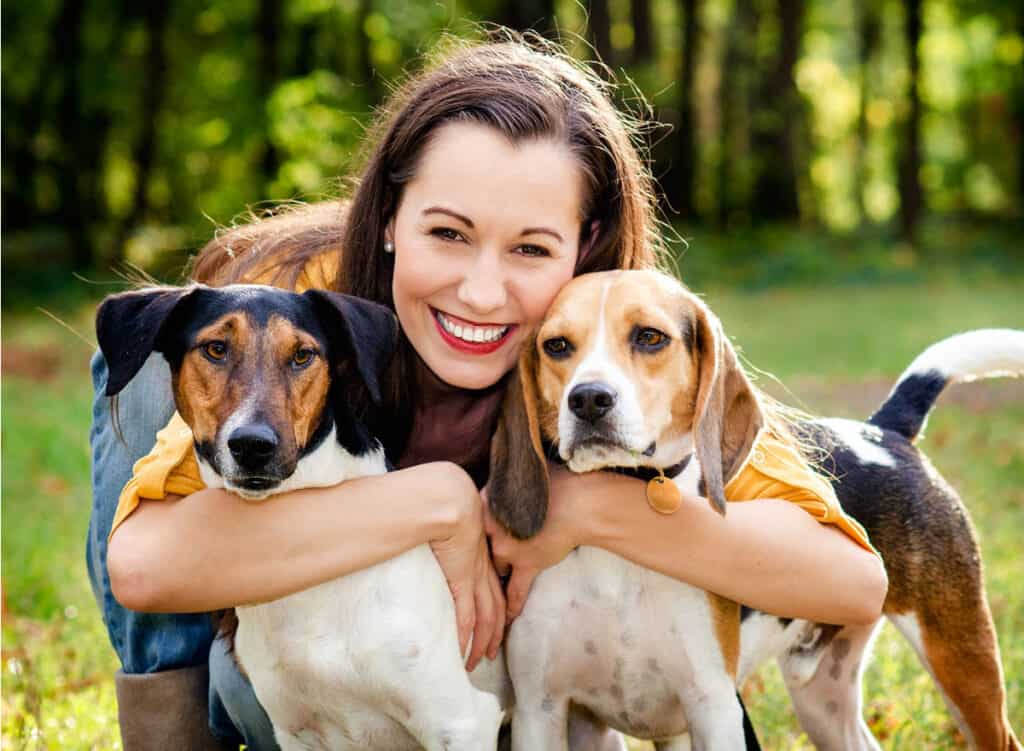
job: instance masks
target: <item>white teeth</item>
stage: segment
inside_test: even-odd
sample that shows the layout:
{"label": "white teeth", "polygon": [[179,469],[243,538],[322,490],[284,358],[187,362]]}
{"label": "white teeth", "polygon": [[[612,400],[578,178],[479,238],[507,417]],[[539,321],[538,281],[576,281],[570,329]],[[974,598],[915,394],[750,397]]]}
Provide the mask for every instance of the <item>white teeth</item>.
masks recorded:
{"label": "white teeth", "polygon": [[471,343],[478,343],[493,342],[503,337],[508,332],[509,326],[491,327],[484,327],[464,326],[453,323],[438,311],[436,315],[438,321],[447,332],[458,338]]}

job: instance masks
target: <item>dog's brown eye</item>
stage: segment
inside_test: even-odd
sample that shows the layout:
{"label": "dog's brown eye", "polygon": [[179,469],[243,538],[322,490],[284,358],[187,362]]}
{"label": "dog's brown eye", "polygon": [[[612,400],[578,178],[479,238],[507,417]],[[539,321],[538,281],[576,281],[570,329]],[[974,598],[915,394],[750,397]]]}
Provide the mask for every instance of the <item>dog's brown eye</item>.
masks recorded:
{"label": "dog's brown eye", "polygon": [[204,353],[210,360],[217,361],[221,361],[226,357],[227,351],[227,347],[225,343],[221,341],[213,341],[206,344],[203,349]]}
{"label": "dog's brown eye", "polygon": [[652,350],[660,349],[668,343],[669,339],[666,334],[653,328],[638,328],[634,334],[634,344],[641,349]]}
{"label": "dog's brown eye", "polygon": [[556,358],[565,357],[572,353],[572,345],[565,337],[556,337],[546,340],[542,345],[545,352],[550,356]]}
{"label": "dog's brown eye", "polygon": [[296,351],[292,358],[291,364],[295,367],[300,368],[307,366],[312,361],[316,354],[314,350],[305,348]]}

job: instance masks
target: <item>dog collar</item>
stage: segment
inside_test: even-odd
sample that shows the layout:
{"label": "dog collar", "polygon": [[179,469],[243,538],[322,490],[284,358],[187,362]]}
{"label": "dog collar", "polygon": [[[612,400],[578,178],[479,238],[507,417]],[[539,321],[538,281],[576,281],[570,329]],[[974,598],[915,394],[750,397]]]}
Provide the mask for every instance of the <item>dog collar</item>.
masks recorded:
{"label": "dog collar", "polygon": [[639,467],[635,468],[619,467],[607,468],[611,471],[647,481],[646,496],[649,505],[655,512],[666,515],[673,514],[682,506],[682,494],[677,485],[670,480],[682,473],[690,462],[693,454],[689,454],[680,462],[669,467],[656,469],[647,467]]}
{"label": "dog collar", "polygon": [[692,453],[684,457],[680,462],[665,468],[639,467],[607,467],[602,470],[624,475],[643,480],[647,482],[660,478],[672,479],[681,474],[686,469],[693,455]]}
{"label": "dog collar", "polygon": [[[658,513],[667,515],[676,512],[682,504],[682,494],[677,485],[670,481],[684,471],[694,455],[690,453],[677,463],[666,468],[636,467],[624,467],[620,466],[606,467],[602,470],[643,480],[647,483],[646,496],[650,507]],[[554,444],[544,442],[545,454],[559,464],[564,465]]]}

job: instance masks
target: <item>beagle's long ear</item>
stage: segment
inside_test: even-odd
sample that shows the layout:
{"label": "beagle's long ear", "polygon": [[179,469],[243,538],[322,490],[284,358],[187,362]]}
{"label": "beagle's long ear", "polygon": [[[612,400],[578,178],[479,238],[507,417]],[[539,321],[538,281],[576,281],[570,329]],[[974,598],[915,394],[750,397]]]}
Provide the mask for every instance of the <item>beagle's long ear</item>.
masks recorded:
{"label": "beagle's long ear", "polygon": [[701,305],[697,314],[696,349],[699,365],[699,382],[694,422],[696,452],[702,473],[701,491],[721,515],[726,513],[725,486],[739,468],[752,448],[758,432],[764,423],[764,417],[754,389],[739,363],[734,348],[724,333],[717,317]]}
{"label": "beagle's long ear", "polygon": [[368,390],[374,404],[379,405],[382,401],[380,384],[381,378],[397,348],[398,334],[397,319],[392,311],[383,305],[345,294],[323,290],[308,290],[303,294],[311,301],[332,343],[339,352],[331,353],[336,357],[350,352],[354,358],[357,369]]}
{"label": "beagle's long ear", "polygon": [[512,535],[520,539],[532,538],[541,528],[545,520],[548,504],[549,480],[547,465],[542,445],[538,416],[537,355],[531,338],[521,357],[517,368],[510,377],[495,437],[492,442],[488,486],[488,497],[491,513]]}
{"label": "beagle's long ear", "polygon": [[138,372],[153,351],[162,351],[161,340],[166,323],[178,307],[201,287],[194,285],[182,288],[158,288],[120,293],[106,298],[98,307],[96,319],[97,339],[108,368],[108,377],[105,392],[108,397],[118,394]]}

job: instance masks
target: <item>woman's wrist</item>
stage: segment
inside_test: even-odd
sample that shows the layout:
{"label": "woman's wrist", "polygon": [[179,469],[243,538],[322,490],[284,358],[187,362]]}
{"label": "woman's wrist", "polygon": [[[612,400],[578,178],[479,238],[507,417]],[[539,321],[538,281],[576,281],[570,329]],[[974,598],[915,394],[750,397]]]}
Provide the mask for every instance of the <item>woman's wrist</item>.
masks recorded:
{"label": "woman's wrist", "polygon": [[631,515],[647,512],[643,483],[635,478],[608,472],[593,472],[577,476],[585,479],[579,493],[568,494],[566,512],[569,516],[575,544],[613,550],[615,540],[622,538]]}
{"label": "woman's wrist", "polygon": [[425,535],[428,541],[442,540],[450,538],[473,518],[479,515],[479,494],[471,478],[462,468],[452,462],[431,462],[399,471],[407,474],[410,484],[409,497],[419,500],[425,497],[428,501],[425,505],[426,521]]}

